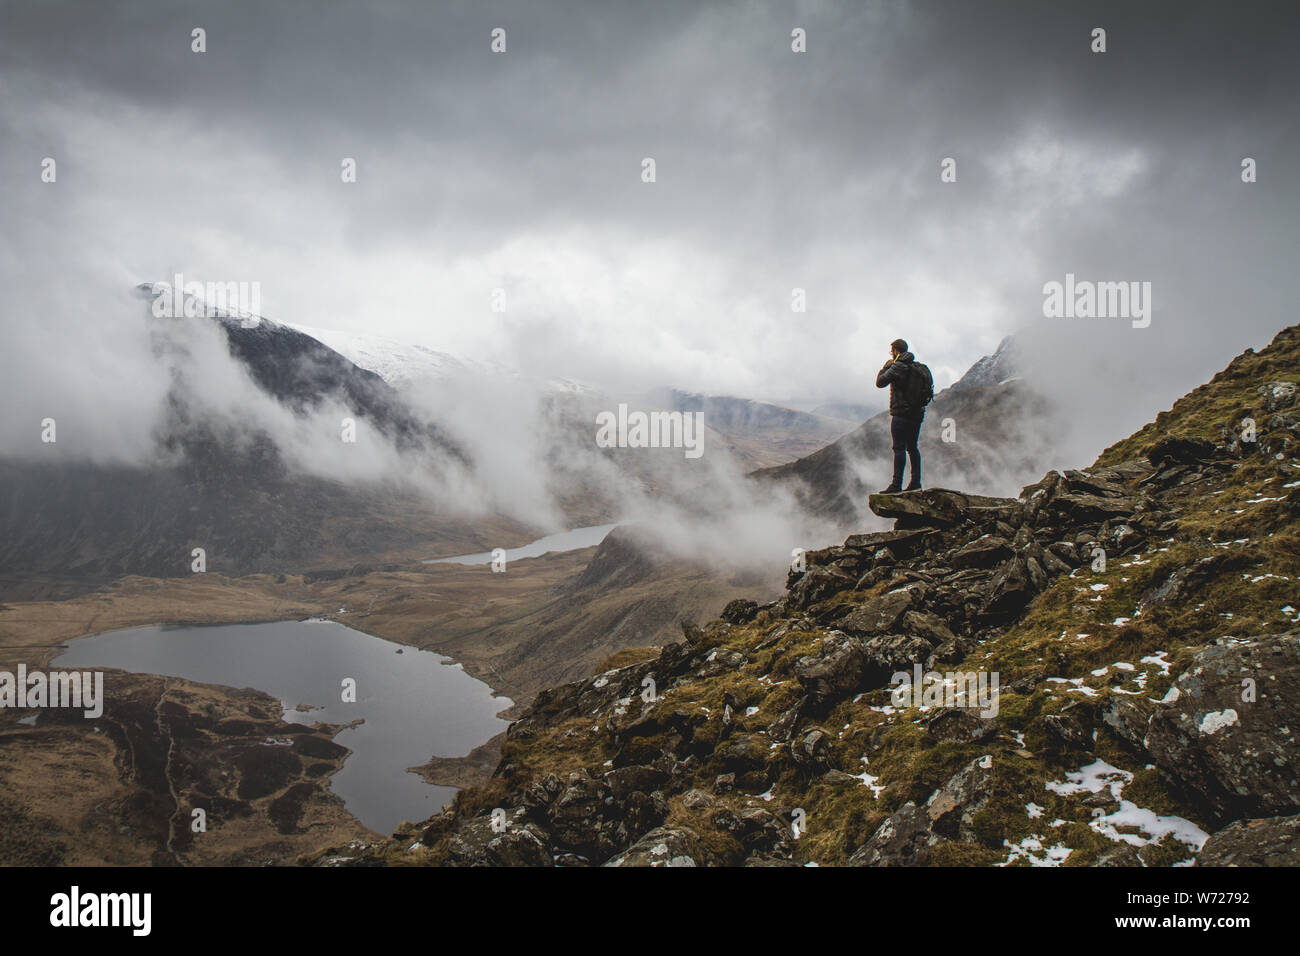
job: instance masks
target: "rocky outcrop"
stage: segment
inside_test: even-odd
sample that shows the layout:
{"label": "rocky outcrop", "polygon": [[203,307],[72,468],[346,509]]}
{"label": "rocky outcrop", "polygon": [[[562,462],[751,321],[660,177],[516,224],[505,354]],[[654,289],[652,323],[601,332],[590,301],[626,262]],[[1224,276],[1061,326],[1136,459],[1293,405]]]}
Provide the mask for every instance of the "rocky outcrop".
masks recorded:
{"label": "rocky outcrop", "polygon": [[898,671],[909,671],[917,663],[927,666],[933,661],[933,647],[924,639],[902,635],[886,635],[864,640],[834,630],[825,640],[819,654],[800,658],[795,665],[795,673],[805,689],[807,702],[812,711],[822,710],[828,705],[863,690],[885,686],[890,675]]}
{"label": "rocky outcrop", "polygon": [[693,867],[707,864],[710,860],[704,852],[698,836],[693,830],[683,827],[678,829],[658,828],[648,833],[616,858],[604,864],[611,867]]}
{"label": "rocky outcrop", "polygon": [[[657,658],[543,692],[508,734],[498,775],[511,778],[510,751],[579,721],[561,736],[596,735],[611,756],[602,775],[582,770],[562,781],[553,774],[511,791],[501,810],[514,836],[483,830],[484,810],[466,820],[451,813],[451,837],[436,825],[429,830],[450,863],[469,865],[536,862],[546,855],[560,865],[772,865],[796,861],[799,844],[789,821],[795,808],[774,805],[736,809],[740,795],[767,794],[792,774],[833,787],[861,786],[875,777],[850,773],[835,757],[841,733],[819,722],[848,701],[889,687],[892,675],[960,659],[1010,625],[1059,577],[1088,573],[1093,548],[1119,556],[1145,548],[1167,519],[1156,467],[1139,460],[1093,471],[1050,472],[1014,499],[973,496],[941,489],[872,499],[874,509],[899,519],[892,531],[852,535],[839,545],[805,553],[803,566],[790,572],[785,599],[769,606],[733,600],[713,625],[683,628],[683,641],[666,646]],[[1090,751],[1098,727],[1109,728],[1132,747],[1152,747],[1150,760],[1181,774],[1179,786],[1208,791],[1216,774],[1262,795],[1272,792],[1258,780],[1275,779],[1279,798],[1250,805],[1277,809],[1289,780],[1260,742],[1223,733],[1207,747],[1189,739],[1175,718],[1168,728],[1130,698],[1118,698],[1128,707],[1117,714],[1077,702],[1040,718],[1047,753]],[[903,801],[845,857],[853,865],[925,865],[938,853],[991,844],[977,819],[995,793],[994,756],[987,752],[953,774],[924,800]],[[666,704],[658,697],[675,688],[728,680],[808,632],[819,635],[790,664],[782,683],[798,688],[781,709],[742,723],[743,704],[726,691],[715,705]],[[922,725],[927,746],[994,748],[1005,738],[998,718],[962,706],[931,712]],[[1235,558],[1216,557],[1149,598],[1153,607],[1170,595],[1189,593],[1234,565]],[[671,816],[675,797],[695,822],[687,828]],[[1147,849],[1133,858],[1107,857],[1112,866],[1157,858]],[[742,647],[734,637],[757,631],[764,636]],[[1031,693],[1040,678],[1015,683],[1020,693]],[[1222,457],[1198,468],[1229,468]]]}
{"label": "rocky outcrop", "polygon": [[850,866],[915,866],[929,863],[929,850],[942,841],[968,842],[976,839],[972,819],[990,801],[994,761],[987,755],[976,759],[951,778],[922,805],[909,802],[884,822],[867,842],[848,859]]}
{"label": "rocky outcrop", "polygon": [[1196,860],[1197,867],[1218,866],[1227,867],[1250,866],[1300,866],[1300,814],[1290,816],[1238,821],[1213,834],[1202,848]]}
{"label": "rocky outcrop", "polygon": [[[1053,462],[1061,433],[1052,420],[1059,413],[1055,403],[1015,373],[1010,345],[1005,340],[996,354],[982,358],[957,382],[933,396],[918,442],[924,461],[940,464],[927,473],[958,475],[973,489],[993,489],[1006,484],[1006,475],[1033,476]],[[890,415],[884,410],[828,446],[789,463],[751,473],[757,481],[777,483],[789,489],[807,512],[829,518],[847,529],[863,518],[867,496],[887,479],[891,450]],[[961,423],[961,441],[952,441],[942,425],[946,419]]]}
{"label": "rocky outcrop", "polygon": [[[772,604],[732,601],[717,622],[691,627],[651,659],[543,692],[507,736],[496,778],[426,827],[432,861],[461,863],[535,858],[534,837],[558,865],[789,865],[812,860],[878,866],[1081,862],[1101,866],[1158,866],[1201,858],[1201,864],[1283,860],[1299,793],[1294,727],[1300,726],[1300,645],[1292,623],[1265,637],[1280,618],[1297,622],[1291,485],[1300,462],[1263,458],[1274,432],[1264,431],[1256,459],[1201,435],[1164,434],[1125,446],[1134,453],[1085,470],[1050,471],[1013,498],[987,498],[944,489],[871,498],[876,513],[896,518],[896,527],[804,553],[789,573],[785,598]],[[1008,700],[1002,709],[891,694],[891,677],[951,662],[953,673],[926,676],[927,687],[952,689],[965,683],[963,672],[998,668]],[[495,814],[521,831],[510,844],[484,834],[479,822]],[[1241,408],[1236,384],[1223,407],[1235,418],[1261,410]],[[1254,856],[1242,832],[1259,835]]]}
{"label": "rocky outcrop", "polygon": [[1274,381],[1258,387],[1257,392],[1263,401],[1264,409],[1269,412],[1274,412],[1291,407],[1297,403],[1297,383],[1290,381]]}
{"label": "rocky outcrop", "polygon": [[1141,744],[1157,765],[1196,796],[1219,819],[1288,814],[1300,810],[1300,746],[1295,735],[1300,726],[1300,635],[1294,633],[1251,639],[1228,638],[1199,652],[1147,723]]}
{"label": "rocky outcrop", "polygon": [[892,494],[877,493],[869,496],[868,505],[872,512],[882,517],[898,519],[898,528],[937,526],[949,527],[965,520],[978,520],[987,514],[1003,511],[1017,504],[1014,499],[998,498],[968,494],[944,489],[929,489],[921,491]]}

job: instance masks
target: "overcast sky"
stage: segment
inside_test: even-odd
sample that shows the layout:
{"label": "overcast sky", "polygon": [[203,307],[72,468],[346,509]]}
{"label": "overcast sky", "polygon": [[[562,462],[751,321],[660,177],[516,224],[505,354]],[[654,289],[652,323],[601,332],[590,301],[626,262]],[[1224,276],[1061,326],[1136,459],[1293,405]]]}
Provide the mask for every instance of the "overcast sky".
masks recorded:
{"label": "overcast sky", "polygon": [[[1096,396],[1117,439],[1229,361],[1296,320],[1300,61],[1295,4],[1233,3],[631,3],[116,3],[5,3],[0,14],[0,277],[10,291],[3,321],[16,329],[43,308],[101,320],[109,297],[178,271],[195,280],[260,282],[263,314],[285,322],[388,336],[602,386],[666,386],[795,402],[876,400],[872,380],[891,338],[906,337],[943,386],[1014,330],[1037,342],[1038,368],[1062,388]],[[1044,318],[1042,285],[1070,272],[1083,279],[1151,281],[1154,315],[1144,330],[1122,320]],[[95,379],[94,338],[113,334],[102,327],[49,355],[45,375]],[[1258,183],[1241,183],[1242,158],[1258,161]],[[1090,52],[1092,28],[1107,29],[1107,53]],[[340,182],[343,158],[356,159],[358,182]],[[939,181],[944,157],[957,160],[957,182]],[[43,158],[57,160],[57,182],[40,182]],[[191,52],[193,27],[205,28],[207,53]],[[807,53],[791,51],[793,28],[807,30]],[[807,312],[791,312],[793,288],[806,289]],[[494,27],[506,30],[506,53],[489,49]],[[642,183],[643,158],[655,159],[657,182]],[[505,289],[506,312],[492,312],[492,289]]]}

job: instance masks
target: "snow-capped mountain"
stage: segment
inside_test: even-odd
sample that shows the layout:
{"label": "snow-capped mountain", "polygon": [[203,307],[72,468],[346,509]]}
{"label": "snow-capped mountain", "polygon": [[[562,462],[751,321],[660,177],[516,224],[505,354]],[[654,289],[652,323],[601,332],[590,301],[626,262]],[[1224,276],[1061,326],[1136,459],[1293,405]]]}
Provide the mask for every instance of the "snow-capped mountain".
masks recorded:
{"label": "snow-capped mountain", "polygon": [[[153,357],[170,371],[170,385],[155,429],[156,449],[149,460],[103,466],[92,460],[56,456],[64,446],[52,444],[44,458],[0,457],[0,593],[45,594],[40,588],[78,587],[128,574],[167,577],[191,573],[188,556],[194,547],[203,547],[210,568],[229,575],[350,566],[398,555],[415,556],[439,548],[474,551],[506,529],[516,538],[525,533],[513,518],[456,516],[413,486],[301,467],[305,456],[344,446],[340,417],[321,417],[321,409],[344,409],[379,446],[389,446],[432,485],[441,486],[445,469],[473,468],[468,453],[433,419],[375,373],[361,367],[304,332],[264,318],[249,309],[207,304],[187,293],[160,301],[162,283],[141,283],[136,289],[147,315]],[[247,372],[247,391],[235,407],[212,389],[212,374],[231,358]],[[210,322],[216,336],[192,334]]]}
{"label": "snow-capped mountain", "polygon": [[[404,389],[423,382],[441,382],[466,377],[476,377],[517,380],[525,378],[523,373],[499,363],[462,358],[424,346],[372,334],[362,334],[302,325],[290,325],[295,329],[313,338],[342,355],[361,368],[374,372],[395,388]],[[543,383],[549,391],[584,393],[592,390],[588,385],[568,379],[549,379]]]}
{"label": "snow-capped mountain", "polygon": [[308,335],[342,355],[360,367],[376,373],[394,387],[404,387],[424,379],[443,380],[472,374],[498,376],[513,374],[503,366],[464,359],[423,346],[371,334],[362,334],[303,325],[291,325],[295,329]]}
{"label": "snow-capped mountain", "polygon": [[971,387],[1006,384],[1018,378],[1019,351],[1014,337],[1009,335],[1002,339],[994,353],[983,357],[976,361],[961,378],[950,386],[953,391]]}

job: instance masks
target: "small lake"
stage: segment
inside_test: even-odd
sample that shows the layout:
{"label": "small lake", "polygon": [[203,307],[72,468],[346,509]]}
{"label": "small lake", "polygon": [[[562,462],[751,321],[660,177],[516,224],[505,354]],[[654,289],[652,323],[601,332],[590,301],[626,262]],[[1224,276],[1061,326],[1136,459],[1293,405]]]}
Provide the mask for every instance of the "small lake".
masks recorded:
{"label": "small lake", "polygon": [[[505,550],[506,563],[524,558],[537,557],[549,552],[557,552],[582,549],[600,544],[616,524],[609,524],[575,529],[546,536],[520,548]],[[422,563],[454,563],[472,565],[492,563],[493,556],[491,551],[480,553],[426,560]]]}
{"label": "small lake", "polygon": [[[358,820],[385,836],[404,820],[420,821],[437,812],[455,796],[455,788],[429,785],[406,768],[426,763],[431,756],[460,757],[507,728],[508,722],[494,715],[513,704],[509,698],[491,696],[490,688],[441,655],[390,642],[329,621],[311,620],[255,624],[139,627],[76,639],[51,667],[108,667],[242,688],[254,688],[280,698],[286,721],[309,724],[319,721],[343,724],[362,717],[364,724],[337,733],[334,740],[354,751],[328,785]],[[343,678],[356,680],[356,704],[341,701]],[[306,713],[295,710],[300,703],[314,707]]]}

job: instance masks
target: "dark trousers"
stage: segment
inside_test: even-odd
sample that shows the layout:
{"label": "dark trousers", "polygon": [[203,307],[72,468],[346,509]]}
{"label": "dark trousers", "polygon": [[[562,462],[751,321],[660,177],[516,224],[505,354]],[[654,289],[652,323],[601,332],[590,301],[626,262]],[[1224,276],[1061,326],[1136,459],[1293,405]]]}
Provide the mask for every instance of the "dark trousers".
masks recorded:
{"label": "dark trousers", "polygon": [[906,461],[910,459],[911,471],[911,483],[920,484],[920,454],[918,444],[919,435],[924,413],[919,416],[893,416],[891,420],[891,430],[894,459],[893,474],[893,484],[901,485]]}

